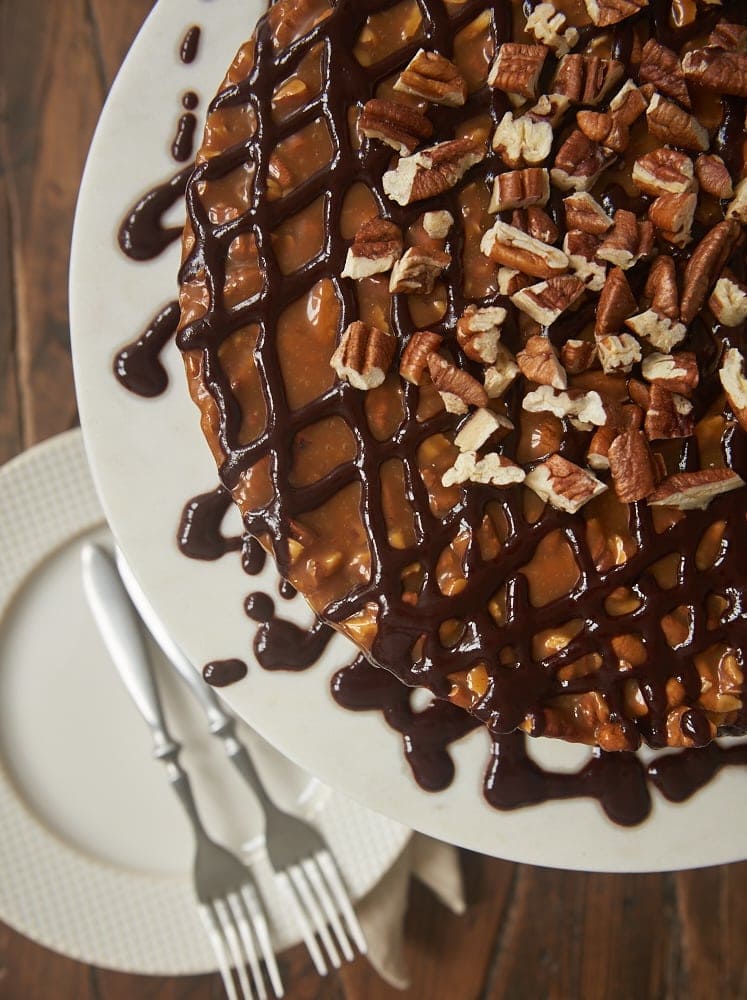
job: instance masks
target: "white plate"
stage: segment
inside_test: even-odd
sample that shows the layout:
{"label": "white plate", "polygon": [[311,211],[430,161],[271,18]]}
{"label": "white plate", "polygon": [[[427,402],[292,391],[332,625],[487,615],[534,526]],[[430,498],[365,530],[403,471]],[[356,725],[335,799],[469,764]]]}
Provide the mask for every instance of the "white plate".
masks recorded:
{"label": "white plate", "polygon": [[[161,0],[134,46],[113,89],[95,137],[83,183],[74,236],[71,287],[75,365],[82,421],[94,473],[113,530],[157,610],[196,663],[249,653],[252,630],[241,607],[251,585],[234,558],[211,564],[191,563],[179,555],[173,538],[184,500],[215,485],[216,474],[185,387],[181,363],[174,348],[166,351],[172,386],[165,395],[148,403],[126,394],[110,376],[114,352],[139,332],[152,309],[174,295],[178,248],[147,266],[127,261],[113,242],[118,220],[132,198],[174,169],[166,151],[180,93],[188,87],[199,90],[203,108],[215,91],[239,43],[248,36],[262,5],[258,0],[226,0],[208,5],[202,0]],[[351,714],[334,705],[327,678],[351,656],[351,646],[339,636],[316,667],[302,675],[265,674],[255,666],[248,679],[225,692],[230,705],[276,747],[329,783],[407,825],[453,843],[509,859],[559,867],[617,871],[673,869],[726,862],[746,857],[743,827],[747,818],[746,776],[743,770],[726,771],[685,805],[671,806],[655,792],[652,816],[638,828],[624,830],[608,821],[595,801],[555,802],[506,814],[492,810],[482,798],[481,783],[488,752],[487,734],[478,731],[455,748],[457,775],[452,787],[440,794],[426,794],[414,784],[397,739],[377,714]],[[193,21],[205,27],[198,62],[187,68],[176,59],[176,43]],[[561,769],[578,761],[578,749],[554,745],[548,751],[540,744],[534,748]],[[299,605],[284,611],[308,622],[310,615]],[[270,587],[274,572],[268,567],[265,579]]]}
{"label": "white plate", "polygon": [[[213,953],[197,915],[191,883],[192,838],[190,830],[158,764],[150,759],[151,738],[120,682],[88,611],[80,579],[80,547],[90,537],[111,542],[89,473],[80,433],[75,430],[34,449],[0,469],[0,756],[0,918],[36,941],[82,961],[132,972],[169,975],[201,973],[215,969]],[[267,900],[277,950],[299,940],[292,923],[280,906],[261,841],[262,819],[254,798],[228,764],[219,742],[208,735],[205,718],[154,649],[167,716],[184,748],[182,759],[193,780],[197,802],[210,833],[232,849],[246,852]],[[390,866],[406,842],[410,831],[365,809],[300,771],[241,725],[241,737],[254,748],[260,768],[281,804],[313,818],[328,840],[355,899],[365,894]]]}

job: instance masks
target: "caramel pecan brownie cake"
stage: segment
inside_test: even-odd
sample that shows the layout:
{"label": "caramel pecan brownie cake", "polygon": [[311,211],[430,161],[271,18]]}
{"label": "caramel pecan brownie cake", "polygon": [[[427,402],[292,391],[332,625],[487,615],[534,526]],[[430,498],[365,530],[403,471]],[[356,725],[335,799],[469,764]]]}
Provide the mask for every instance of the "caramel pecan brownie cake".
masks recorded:
{"label": "caramel pecan brownie cake", "polygon": [[181,284],[180,346],[206,438],[249,531],[273,551],[280,570],[324,618],[357,642],[376,665],[461,706],[499,735],[517,730],[627,751],[640,745],[694,747],[737,729],[742,708],[747,536],[747,384],[744,367],[747,290],[745,280],[747,45],[743,3],[646,0],[564,0],[523,5],[505,0],[278,0],[239,51],[211,108],[189,193]]}

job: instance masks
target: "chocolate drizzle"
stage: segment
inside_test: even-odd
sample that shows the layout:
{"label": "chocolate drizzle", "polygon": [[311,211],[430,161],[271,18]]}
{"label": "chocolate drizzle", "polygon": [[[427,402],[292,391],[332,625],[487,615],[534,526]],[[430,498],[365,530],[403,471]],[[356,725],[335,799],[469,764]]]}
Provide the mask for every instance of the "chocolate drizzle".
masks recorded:
{"label": "chocolate drizzle", "polygon": [[221,531],[221,525],[232,503],[230,494],[221,486],[216,489],[193,498],[184,506],[177,536],[177,541],[180,551],[189,558],[206,561],[215,561],[229,552],[242,550],[242,537],[225,537]]}
{"label": "chocolate drizzle", "polygon": [[302,629],[294,623],[276,616],[274,603],[268,595],[260,592],[249,595],[245,603],[245,609],[248,616],[260,624],[255,636],[253,646],[255,655],[260,665],[267,671],[302,671],[314,665],[319,659],[334,635],[334,630],[318,619],[309,629]]}
{"label": "chocolate drizzle", "polygon": [[194,141],[197,119],[195,115],[191,112],[187,110],[178,120],[176,133],[172,142],[171,151],[173,158],[178,162],[184,162],[192,159],[194,150]]}
{"label": "chocolate drizzle", "polygon": [[163,227],[162,222],[163,215],[183,197],[193,168],[191,163],[166,181],[157,185],[140,198],[128,212],[118,231],[118,244],[123,253],[130,258],[137,261],[147,261],[156,258],[181,237],[183,226]]}
{"label": "chocolate drizzle", "polygon": [[181,61],[186,64],[191,64],[195,59],[198,53],[200,39],[201,37],[201,29],[197,24],[188,29],[183,39],[179,49]]}
{"label": "chocolate drizzle", "polygon": [[213,687],[225,687],[241,681],[248,674],[248,667],[244,661],[237,659],[226,659],[228,660],[212,661],[204,666],[202,673],[204,680]]}
{"label": "chocolate drizzle", "polygon": [[174,335],[178,325],[180,313],[178,302],[173,301],[159,311],[141,335],[133,342],[122,349],[115,358],[113,367],[116,378],[125,388],[137,395],[150,398],[162,394],[168,386],[168,375],[160,360],[160,353]]}

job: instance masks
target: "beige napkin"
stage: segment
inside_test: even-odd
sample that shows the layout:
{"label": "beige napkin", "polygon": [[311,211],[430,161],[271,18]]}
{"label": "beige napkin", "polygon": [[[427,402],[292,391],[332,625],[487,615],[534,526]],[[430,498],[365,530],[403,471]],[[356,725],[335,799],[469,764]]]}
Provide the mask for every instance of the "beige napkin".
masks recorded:
{"label": "beige napkin", "polygon": [[414,833],[392,867],[357,905],[356,909],[368,943],[368,959],[381,977],[393,987],[405,990],[410,985],[404,952],[404,923],[409,895],[410,880],[413,875],[431,890],[441,902],[456,914],[463,914],[466,909],[462,874],[457,849],[419,833]]}

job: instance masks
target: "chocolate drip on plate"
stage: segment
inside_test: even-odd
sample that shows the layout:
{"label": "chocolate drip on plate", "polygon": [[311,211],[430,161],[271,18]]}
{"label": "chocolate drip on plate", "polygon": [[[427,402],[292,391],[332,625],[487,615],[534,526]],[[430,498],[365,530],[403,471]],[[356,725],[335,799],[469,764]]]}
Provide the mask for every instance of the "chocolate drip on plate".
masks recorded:
{"label": "chocolate drip on plate", "polygon": [[197,119],[195,115],[189,111],[179,117],[177,128],[171,147],[171,152],[174,159],[178,162],[184,162],[192,159],[194,151],[194,141]]}
{"label": "chocolate drip on plate", "polygon": [[190,27],[184,36],[179,50],[181,61],[186,64],[191,64],[195,59],[198,53],[201,34],[201,29],[199,25],[195,25]]}
{"label": "chocolate drip on plate", "polygon": [[137,261],[147,261],[156,258],[181,237],[183,231],[181,226],[167,227],[162,226],[162,219],[165,213],[183,198],[193,168],[191,164],[166,181],[155,186],[139,199],[127,213],[118,231],[118,244],[123,253],[130,258]]}
{"label": "chocolate drip on plate", "polygon": [[119,383],[134,394],[150,398],[163,394],[168,385],[168,375],[160,360],[160,353],[175,333],[178,325],[180,313],[178,302],[173,301],[159,311],[141,335],[133,342],[122,349],[117,355],[114,362],[114,373]]}
{"label": "chocolate drip on plate", "polygon": [[221,526],[227,512],[232,505],[231,496],[222,486],[217,489],[194,497],[184,506],[177,535],[177,541],[180,551],[191,559],[206,561],[215,561],[229,552],[242,550],[243,541],[241,537],[225,537],[221,531]]}
{"label": "chocolate drip on plate", "polygon": [[236,683],[244,678],[248,672],[248,667],[244,661],[232,658],[224,660],[212,661],[205,665],[202,672],[204,680],[213,687],[225,687]]}

